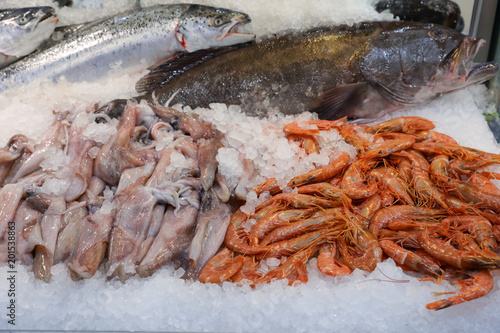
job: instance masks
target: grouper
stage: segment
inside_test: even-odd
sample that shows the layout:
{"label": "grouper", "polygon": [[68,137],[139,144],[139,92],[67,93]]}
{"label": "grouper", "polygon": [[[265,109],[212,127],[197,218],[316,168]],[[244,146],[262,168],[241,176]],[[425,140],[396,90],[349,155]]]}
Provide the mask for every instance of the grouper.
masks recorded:
{"label": "grouper", "polygon": [[370,22],[347,26],[327,27],[275,36],[244,47],[198,52],[178,57],[154,69],[136,84],[136,89],[145,92],[139,99],[156,100],[163,104],[173,97],[171,103],[205,107],[214,102],[240,105],[245,113],[258,115],[273,109],[286,114],[294,114],[306,111],[315,111],[324,119],[335,119],[346,116],[350,118],[370,118],[399,109],[416,106],[429,101],[443,94],[486,81],[493,77],[499,68],[495,62],[475,64],[473,58],[485,41],[464,35],[455,30],[432,24],[405,22]]}
{"label": "grouper", "polygon": [[69,36],[48,47],[34,53],[0,71],[0,91],[25,85],[35,79],[45,80],[56,83],[63,77],[69,82],[94,81],[107,76],[111,73],[123,71],[127,73],[140,72],[165,59],[184,52],[192,52],[204,48],[219,47],[252,41],[256,37],[249,26],[251,19],[247,14],[227,9],[193,4],[166,4],[133,10],[90,23],[79,29]]}

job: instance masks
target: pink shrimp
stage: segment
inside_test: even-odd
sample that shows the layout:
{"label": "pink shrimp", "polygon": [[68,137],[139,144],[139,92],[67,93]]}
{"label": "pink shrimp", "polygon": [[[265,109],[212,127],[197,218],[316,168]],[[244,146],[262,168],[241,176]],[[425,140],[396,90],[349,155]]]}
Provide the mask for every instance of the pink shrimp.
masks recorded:
{"label": "pink shrimp", "polygon": [[377,192],[378,188],[376,182],[368,180],[365,176],[365,172],[368,168],[366,161],[362,160],[357,160],[350,165],[345,172],[341,182],[341,187],[351,199],[362,199],[367,198],[371,196]]}
{"label": "pink shrimp", "polygon": [[430,130],[434,128],[434,124],[430,121],[424,118],[418,117],[399,117],[371,126],[365,132],[374,134],[396,132],[410,133],[414,133],[418,131],[426,130]]}
{"label": "pink shrimp", "polygon": [[387,239],[379,240],[379,243],[384,252],[398,264],[400,265],[404,265],[410,268],[423,273],[432,275],[435,277],[439,277],[443,275],[442,269],[436,264],[428,261],[423,258],[417,254],[413,252],[403,248],[392,241]]}
{"label": "pink shrimp", "polygon": [[338,261],[338,255],[336,249],[336,242],[326,243],[320,247],[319,252],[317,259],[317,266],[321,273],[335,277],[349,275],[353,272],[349,267]]}
{"label": "pink shrimp", "polygon": [[460,292],[455,296],[427,304],[425,308],[432,310],[439,310],[468,301],[470,301],[487,295],[494,287],[494,281],[491,274],[488,270],[484,270],[472,275],[472,278],[456,282],[460,287]]}
{"label": "pink shrimp", "polygon": [[240,255],[235,258],[233,256],[233,252],[226,248],[224,248],[209,261],[204,266],[201,270],[199,276],[199,281],[203,283],[222,283],[230,278],[240,270],[243,266],[244,261],[244,257]]}
{"label": "pink shrimp", "polygon": [[307,184],[323,182],[333,177],[343,170],[348,164],[350,158],[348,154],[344,152],[337,158],[332,162],[324,167],[310,171],[301,175],[295,177],[289,181],[288,186],[291,187],[296,187]]}

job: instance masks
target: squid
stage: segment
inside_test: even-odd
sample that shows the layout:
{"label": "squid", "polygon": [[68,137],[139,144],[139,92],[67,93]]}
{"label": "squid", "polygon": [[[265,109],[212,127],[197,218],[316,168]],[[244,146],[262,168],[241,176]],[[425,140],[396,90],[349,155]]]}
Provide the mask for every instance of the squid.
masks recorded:
{"label": "squid", "polygon": [[197,219],[195,235],[191,243],[189,250],[189,262],[188,277],[197,277],[202,267],[215,255],[222,244],[231,218],[231,209],[229,205],[221,201],[211,188],[203,194],[200,211]]}

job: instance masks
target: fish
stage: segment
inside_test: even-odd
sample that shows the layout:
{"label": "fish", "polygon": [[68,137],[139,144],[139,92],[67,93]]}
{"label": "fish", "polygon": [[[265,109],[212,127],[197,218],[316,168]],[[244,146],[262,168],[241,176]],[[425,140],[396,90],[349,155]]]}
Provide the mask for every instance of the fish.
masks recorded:
{"label": "fish", "polygon": [[460,6],[453,1],[445,0],[381,0],[376,3],[375,8],[378,12],[389,10],[394,16],[399,18],[403,21],[419,22],[424,23],[432,23],[439,24],[458,31],[463,31],[465,25],[464,20],[461,14]]}
{"label": "fish", "polygon": [[35,51],[44,41],[50,38],[56,26],[58,19],[53,8],[48,6],[42,6],[38,7],[14,8],[0,10],[0,68],[4,67]]}
{"label": "fish", "polygon": [[227,9],[191,4],[170,4],[153,6],[137,10],[133,10],[93,22],[77,30],[72,34],[47,48],[36,52],[0,71],[0,92],[13,87],[23,86],[36,79],[47,80],[55,83],[60,82],[62,76],[69,82],[95,81],[113,72],[125,71],[127,73],[139,72],[159,62],[184,52],[192,52],[202,48],[219,47],[246,42],[256,39],[250,25],[251,19],[247,14]]}
{"label": "fish", "polygon": [[58,7],[65,7],[63,6],[72,7],[73,5],[73,1],[71,0],[53,0],[58,3]]}
{"label": "fish", "polygon": [[217,56],[210,56],[209,49],[181,56],[155,69],[136,83],[136,90],[144,92],[138,99],[164,104],[171,99],[172,106],[178,103],[195,107],[208,107],[210,103],[223,103],[240,106],[245,113],[252,115],[264,115],[273,110],[288,114],[295,114],[307,111],[315,112],[323,119],[335,119],[346,117],[350,119],[373,118],[397,110],[417,106],[430,101],[443,94],[487,81],[497,73],[498,65],[494,62],[474,64],[473,58],[486,41],[464,35],[455,30],[432,24],[393,21],[389,22],[366,22],[350,26],[323,27],[301,32],[293,32],[273,37],[242,47],[216,48],[211,52]]}

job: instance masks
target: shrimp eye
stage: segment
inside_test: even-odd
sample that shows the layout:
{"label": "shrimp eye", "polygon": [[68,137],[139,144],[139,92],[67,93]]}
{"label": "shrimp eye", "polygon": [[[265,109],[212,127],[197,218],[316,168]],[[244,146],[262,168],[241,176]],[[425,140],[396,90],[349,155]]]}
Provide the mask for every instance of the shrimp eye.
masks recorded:
{"label": "shrimp eye", "polygon": [[444,40],[447,36],[446,37],[446,33],[441,30],[436,28],[429,31],[429,35],[432,39],[440,41],[440,40]]}

